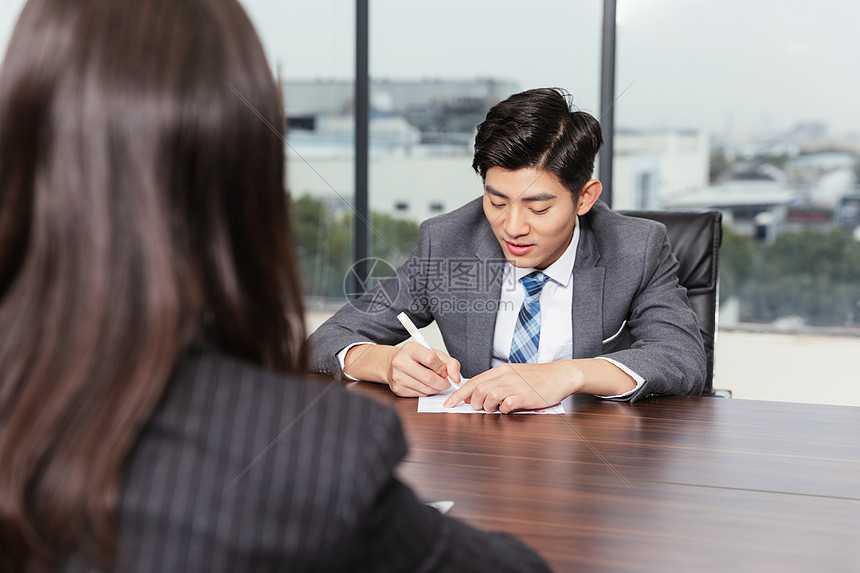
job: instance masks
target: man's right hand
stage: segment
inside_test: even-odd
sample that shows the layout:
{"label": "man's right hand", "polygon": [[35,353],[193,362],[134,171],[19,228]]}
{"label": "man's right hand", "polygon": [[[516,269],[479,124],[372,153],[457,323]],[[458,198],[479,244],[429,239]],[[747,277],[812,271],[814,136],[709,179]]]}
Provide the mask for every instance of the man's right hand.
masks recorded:
{"label": "man's right hand", "polygon": [[404,397],[414,397],[431,395],[447,389],[450,385],[447,376],[456,383],[460,383],[460,365],[457,360],[440,351],[428,349],[410,340],[400,347],[381,345],[357,345],[347,352],[344,362],[346,372],[357,379],[388,384],[396,395]]}

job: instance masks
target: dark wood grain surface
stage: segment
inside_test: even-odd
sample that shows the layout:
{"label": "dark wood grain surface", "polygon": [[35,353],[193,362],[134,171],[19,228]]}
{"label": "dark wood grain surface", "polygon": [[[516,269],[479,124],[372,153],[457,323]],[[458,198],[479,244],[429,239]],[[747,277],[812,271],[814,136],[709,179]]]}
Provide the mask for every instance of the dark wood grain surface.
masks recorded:
{"label": "dark wood grain surface", "polygon": [[356,383],[350,389],[394,406],[400,414],[411,449],[399,472],[424,500],[455,500],[451,515],[482,528],[510,532],[532,545],[559,571],[860,571],[860,408],[708,398],[662,397],[628,405],[577,395],[565,416],[543,415],[510,416],[496,415],[418,414],[416,399],[399,399],[381,385]]}

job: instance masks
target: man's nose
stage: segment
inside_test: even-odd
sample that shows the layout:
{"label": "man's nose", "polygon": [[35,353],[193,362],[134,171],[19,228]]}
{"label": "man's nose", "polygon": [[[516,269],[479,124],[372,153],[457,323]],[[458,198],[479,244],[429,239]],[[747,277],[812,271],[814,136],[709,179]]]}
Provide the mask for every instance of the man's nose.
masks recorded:
{"label": "man's nose", "polygon": [[503,229],[506,235],[511,238],[515,238],[527,235],[529,231],[527,219],[520,204],[515,204],[510,207],[507,212],[503,222]]}

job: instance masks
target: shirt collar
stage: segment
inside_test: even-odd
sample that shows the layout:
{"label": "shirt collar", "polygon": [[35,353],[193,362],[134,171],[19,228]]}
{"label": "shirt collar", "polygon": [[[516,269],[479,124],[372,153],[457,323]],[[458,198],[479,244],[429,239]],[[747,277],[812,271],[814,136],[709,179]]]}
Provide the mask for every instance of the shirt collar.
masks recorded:
{"label": "shirt collar", "polygon": [[[580,228],[579,219],[577,215],[573,234],[570,243],[560,257],[548,267],[542,271],[545,274],[552,280],[566,287],[570,281],[575,261],[577,248],[580,235]],[[533,268],[521,268],[513,266],[510,262],[507,262],[508,271],[513,273],[514,281],[518,281],[523,277],[536,270]]]}

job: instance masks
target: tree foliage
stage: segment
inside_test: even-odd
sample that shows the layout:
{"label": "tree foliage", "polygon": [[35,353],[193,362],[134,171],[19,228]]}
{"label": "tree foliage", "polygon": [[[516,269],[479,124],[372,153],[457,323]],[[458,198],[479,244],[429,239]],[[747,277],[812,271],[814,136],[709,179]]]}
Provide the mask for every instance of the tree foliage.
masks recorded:
{"label": "tree foliage", "polygon": [[[725,227],[720,257],[721,299],[736,297],[740,303],[740,318],[745,321],[770,322],[787,316],[800,316],[806,324],[820,326],[860,326],[860,244],[843,229],[821,230],[806,227],[803,231],[781,233],[771,244],[755,242]],[[317,198],[305,195],[291,202],[291,223],[307,296],[344,299],[344,281],[352,262],[352,210],[333,210]],[[371,255],[388,262],[393,269],[402,264],[417,243],[418,223],[380,213],[371,213]]]}
{"label": "tree foliage", "polygon": [[[352,210],[333,210],[322,201],[309,195],[304,195],[291,201],[291,222],[294,240],[302,274],[304,295],[309,296],[344,299],[344,281],[352,263]],[[412,221],[398,219],[387,214],[371,213],[370,224],[372,228],[370,233],[371,255],[382,259],[395,268],[402,263],[417,243],[418,224]]]}
{"label": "tree foliage", "polygon": [[741,320],[767,322],[790,316],[801,317],[806,324],[816,326],[855,326],[860,324],[860,246],[849,233],[841,229],[825,230],[806,228],[798,232],[781,233],[771,244],[756,243],[727,230],[721,251],[721,298],[737,297],[740,303]]}

